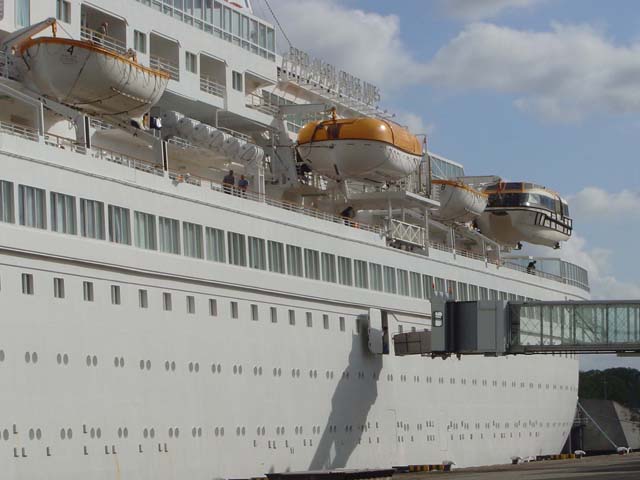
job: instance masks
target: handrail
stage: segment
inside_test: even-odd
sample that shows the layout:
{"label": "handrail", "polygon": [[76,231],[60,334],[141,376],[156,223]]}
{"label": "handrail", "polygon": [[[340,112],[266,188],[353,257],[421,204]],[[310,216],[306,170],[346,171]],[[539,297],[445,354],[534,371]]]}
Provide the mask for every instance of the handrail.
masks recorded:
{"label": "handrail", "polygon": [[82,40],[86,40],[101,46],[106,49],[111,50],[119,54],[125,54],[127,50],[125,42],[116,38],[89,28],[85,26],[81,26],[81,33],[80,37]]}
{"label": "handrail", "polygon": [[149,62],[150,68],[168,73],[173,80],[179,81],[180,73],[179,66],[173,62],[169,60],[156,55],[149,55]]}
{"label": "handrail", "polygon": [[213,80],[207,76],[200,76],[200,90],[210,94],[216,96],[224,98],[226,94],[226,89],[225,85],[219,83]]}
{"label": "handrail", "polygon": [[248,102],[246,105],[249,108],[254,109],[263,113],[274,116],[278,113],[279,109],[279,105],[272,103],[268,101],[263,97],[252,93],[247,96]]}
{"label": "handrail", "polygon": [[[299,213],[303,215],[382,235],[383,231],[382,227],[358,222],[351,219],[289,202],[268,197],[266,194],[250,190],[244,191],[235,186],[227,185],[194,175],[169,170],[168,175],[170,179],[176,183],[186,183],[220,192]],[[574,280],[539,270],[528,270],[524,266],[510,262],[483,256],[472,251],[460,249],[453,249],[447,245],[430,241],[429,247],[441,251],[458,254],[473,259],[483,261],[513,270],[552,280],[561,283],[575,286],[589,292],[589,286]],[[159,176],[165,176],[161,165],[126,154],[108,149],[94,146],[91,150],[91,157],[115,163]],[[38,142],[40,138],[36,129],[7,122],[0,121],[0,133],[5,133],[32,141]],[[47,133],[44,137],[44,143],[49,146],[66,149],[83,154],[87,153],[86,147],[74,140],[69,138]],[[410,227],[413,233],[418,233],[424,228],[393,219],[392,225]]]}

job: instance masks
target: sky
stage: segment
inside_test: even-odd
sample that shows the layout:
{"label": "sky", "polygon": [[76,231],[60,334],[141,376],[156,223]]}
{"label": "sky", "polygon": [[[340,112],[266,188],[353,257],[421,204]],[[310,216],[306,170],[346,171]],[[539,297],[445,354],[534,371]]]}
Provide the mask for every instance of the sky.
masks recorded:
{"label": "sky", "polygon": [[[383,108],[396,113],[396,121],[408,125],[414,133],[428,133],[429,150],[463,164],[467,175],[496,174],[506,179],[531,181],[551,188],[567,197],[574,220],[574,235],[559,252],[563,258],[588,268],[593,298],[640,299],[640,257],[636,250],[640,236],[640,13],[638,0],[269,0],[291,44],[381,87]],[[581,369],[623,365],[640,369],[640,359],[592,355],[581,358]],[[264,0],[254,0],[256,13],[270,19]],[[281,34],[279,48],[289,48]]]}

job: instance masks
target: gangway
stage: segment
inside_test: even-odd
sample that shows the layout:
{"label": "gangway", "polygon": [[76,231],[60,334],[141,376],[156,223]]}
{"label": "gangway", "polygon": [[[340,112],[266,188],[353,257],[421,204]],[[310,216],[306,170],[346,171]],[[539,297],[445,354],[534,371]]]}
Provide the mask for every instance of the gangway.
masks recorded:
{"label": "gangway", "polygon": [[640,354],[640,300],[572,301],[514,301],[486,300],[458,302],[437,298],[432,301],[432,330],[399,334],[393,337],[396,355],[428,355],[432,356],[469,355],[482,355],[493,356],[527,354],[572,353],[614,353],[619,355]]}

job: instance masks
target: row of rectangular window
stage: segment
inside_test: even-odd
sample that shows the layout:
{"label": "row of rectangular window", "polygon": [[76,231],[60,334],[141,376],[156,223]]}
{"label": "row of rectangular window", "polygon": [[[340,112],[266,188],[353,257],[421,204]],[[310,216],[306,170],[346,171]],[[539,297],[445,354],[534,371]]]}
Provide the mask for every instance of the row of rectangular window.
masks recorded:
{"label": "row of rectangular window", "polygon": [[[288,244],[260,238],[229,231],[225,234],[223,230],[183,221],[180,235],[180,220],[134,211],[133,234],[135,247],[186,256],[273,272],[360,288],[423,299],[431,299],[437,294],[444,294],[458,300],[499,299],[510,300],[523,299],[516,295],[430,276],[406,270],[341,256]],[[45,190],[19,184],[19,224],[36,228],[46,228],[46,209]],[[76,197],[51,191],[50,196],[52,230],[60,233],[77,234]],[[80,197],[80,234],[85,237],[105,240],[104,203]],[[109,242],[132,245],[130,209],[108,204],[108,224]],[[0,180],[0,221],[14,223],[13,183]]]}
{"label": "row of rectangular window", "polygon": [[[23,294],[34,295],[34,282],[32,274],[23,273],[21,277]],[[53,277],[54,298],[65,298],[65,286],[64,279],[59,277]],[[94,283],[89,281],[83,281],[83,297],[85,301],[94,302]],[[121,305],[121,291],[119,285],[110,285],[111,304]],[[162,292],[162,304],[164,312],[173,310],[172,294],[168,292]],[[138,293],[139,307],[144,309],[148,308],[148,290],[139,288]],[[186,295],[186,311],[190,314],[196,314],[195,296]],[[209,316],[218,316],[217,300],[209,298]],[[238,302],[231,300],[230,305],[231,319],[239,318]],[[250,304],[251,321],[259,321],[258,304]],[[270,311],[270,319],[272,323],[278,323],[278,308],[271,306]],[[296,310],[288,309],[289,324],[293,326],[296,324]],[[313,312],[306,312],[305,316],[307,327],[313,327]],[[324,329],[329,329],[329,317],[326,313],[322,315]],[[345,331],[345,317],[339,317],[339,331]]]}

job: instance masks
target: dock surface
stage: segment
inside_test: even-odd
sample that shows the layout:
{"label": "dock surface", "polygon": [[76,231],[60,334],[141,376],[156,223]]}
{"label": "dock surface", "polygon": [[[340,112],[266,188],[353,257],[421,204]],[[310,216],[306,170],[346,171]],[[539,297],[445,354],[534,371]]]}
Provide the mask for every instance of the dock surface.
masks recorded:
{"label": "dock surface", "polygon": [[586,457],[578,459],[542,461],[513,465],[502,465],[472,468],[458,469],[448,472],[432,472],[397,474],[392,478],[400,480],[425,480],[449,478],[453,480],[559,480],[633,480],[640,479],[640,453],[632,453],[627,455],[613,455]]}

